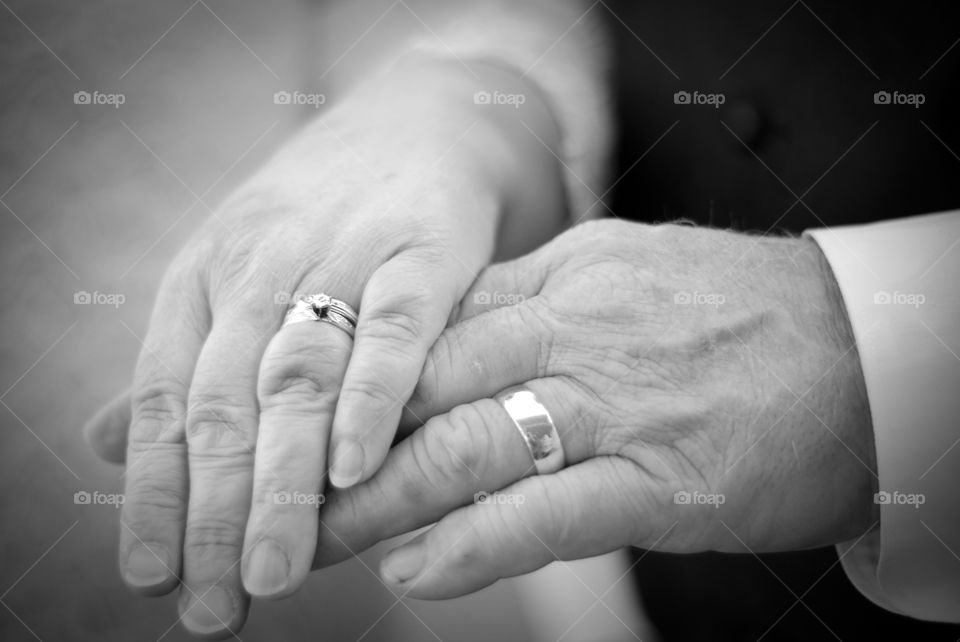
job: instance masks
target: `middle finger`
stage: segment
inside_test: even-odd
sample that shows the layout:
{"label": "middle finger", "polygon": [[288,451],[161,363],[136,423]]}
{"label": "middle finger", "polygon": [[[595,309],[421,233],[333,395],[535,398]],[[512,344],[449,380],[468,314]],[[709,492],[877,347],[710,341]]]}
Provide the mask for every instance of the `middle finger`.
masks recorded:
{"label": "middle finger", "polygon": [[259,361],[276,319],[272,306],[265,301],[237,302],[227,311],[214,318],[214,325],[198,359],[190,392],[186,430],[188,449],[190,492],[184,545],[183,584],[181,591],[180,608],[184,624],[195,634],[211,635],[238,630],[245,618],[249,599],[241,588],[240,565],[244,531],[250,504],[257,422],[256,377]]}
{"label": "middle finger", "polygon": [[263,356],[258,385],[261,413],[256,452],[253,499],[246,534],[245,554],[242,564],[244,586],[252,595],[274,597],[291,594],[305,581],[315,549],[318,518],[327,452],[327,440],[342,380],[352,345],[351,337],[342,329],[325,322],[308,321],[284,326],[272,339]]}

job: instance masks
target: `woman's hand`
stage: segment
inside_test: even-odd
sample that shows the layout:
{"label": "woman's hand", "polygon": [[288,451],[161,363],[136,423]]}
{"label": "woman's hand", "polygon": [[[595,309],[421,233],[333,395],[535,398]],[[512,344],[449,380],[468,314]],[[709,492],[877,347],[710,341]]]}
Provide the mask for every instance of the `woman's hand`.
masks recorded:
{"label": "woman's hand", "polygon": [[[510,230],[510,212],[526,209],[536,225],[537,216],[562,217],[561,189],[541,189],[557,174],[553,157],[539,144],[517,144],[518,115],[473,103],[479,82],[516,83],[507,73],[480,65],[469,73],[458,64],[413,58],[355,92],[303,131],[221,207],[172,263],[162,283],[137,367],[131,394],[132,419],[127,448],[126,502],[121,517],[120,566],[127,583],[142,593],[162,594],[182,583],[180,607],[185,625],[196,634],[219,635],[239,630],[247,613],[248,595],[282,596],[297,590],[311,567],[318,530],[317,505],[278,502],[282,495],[314,497],[323,490],[331,425],[335,437],[333,481],[348,485],[373,472],[385,456],[403,408],[416,383],[428,351],[476,275],[493,254],[499,226]],[[278,331],[290,298],[322,292],[343,300],[360,311],[355,343],[341,329],[325,323],[298,323]],[[555,135],[532,95],[526,117],[548,142]],[[539,193],[536,206],[514,177],[531,175]],[[348,465],[362,452],[364,468]],[[364,445],[351,454],[350,441]]]}
{"label": "woman's hand", "polygon": [[[832,273],[812,240],[763,238],[705,229],[602,221],[577,227],[529,256],[486,269],[466,297],[459,322],[444,332],[432,350],[408,416],[434,417],[391,451],[381,471],[367,483],[333,495],[324,510],[318,563],[328,563],[389,536],[437,521],[436,525],[384,558],[383,579],[412,597],[445,598],[477,590],[500,578],[532,571],[556,559],[584,558],[630,545],[675,552],[796,550],[859,537],[875,523],[873,443],[858,357]],[[565,447],[567,468],[536,477],[525,443],[503,408],[489,397],[514,384],[525,384],[551,413]],[[495,310],[482,304],[495,292],[492,302],[521,301]]]}

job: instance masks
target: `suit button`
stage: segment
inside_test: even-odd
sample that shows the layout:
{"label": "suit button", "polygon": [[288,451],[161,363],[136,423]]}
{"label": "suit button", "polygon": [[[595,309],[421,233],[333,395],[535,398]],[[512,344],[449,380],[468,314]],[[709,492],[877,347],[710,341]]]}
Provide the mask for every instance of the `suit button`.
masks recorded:
{"label": "suit button", "polygon": [[724,109],[723,118],[726,123],[741,141],[753,150],[757,149],[761,144],[764,132],[764,121],[758,109],[748,101],[742,100],[732,100]]}

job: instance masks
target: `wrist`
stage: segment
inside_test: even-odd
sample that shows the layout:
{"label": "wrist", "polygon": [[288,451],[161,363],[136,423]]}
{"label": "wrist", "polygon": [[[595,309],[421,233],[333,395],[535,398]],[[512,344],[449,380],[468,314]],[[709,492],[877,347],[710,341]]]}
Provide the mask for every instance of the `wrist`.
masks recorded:
{"label": "wrist", "polygon": [[[529,251],[557,233],[566,221],[566,198],[560,159],[560,132],[541,93],[522,79],[520,74],[483,61],[462,62],[412,51],[399,59],[391,67],[354,90],[324,116],[325,125],[351,144],[368,144],[377,149],[395,148],[404,166],[422,164],[469,177],[469,181],[491,195],[498,204],[496,214],[500,228],[501,244],[522,238],[513,253]],[[379,156],[394,164],[399,162],[387,152]]]}
{"label": "wrist", "polygon": [[[753,488],[759,479],[768,485],[766,492],[754,495],[755,501],[743,518],[749,525],[757,551],[793,550],[830,545],[858,537],[875,522],[873,496],[876,486],[876,461],[868,402],[856,344],[841,294],[831,269],[814,240],[807,238],[747,237],[741,240],[752,244],[734,254],[749,278],[742,282],[750,316],[762,321],[762,330],[748,341],[747,356],[761,360],[761,376],[751,375],[748,381],[754,387],[745,406],[754,408],[747,417],[749,426],[769,426],[758,433],[749,428],[746,433],[755,470],[745,478]],[[730,493],[749,492],[736,483]]]}
{"label": "wrist", "polygon": [[[823,365],[829,369],[820,388],[827,392],[815,396],[815,400],[823,402],[821,410],[833,421],[835,435],[826,434],[838,447],[849,451],[847,475],[837,470],[836,475],[850,482],[849,506],[844,521],[838,525],[836,541],[843,541],[860,535],[879,519],[879,508],[873,500],[878,487],[875,447],[868,397],[855,338],[844,300],[829,262],[813,239],[804,237],[796,241],[804,245],[804,253],[809,256],[808,264],[816,277],[818,291],[811,308],[822,320],[819,325],[824,328],[823,341],[829,348],[830,362]],[[827,478],[831,476],[830,471],[824,471]],[[818,406],[812,406],[815,413]]]}
{"label": "wrist", "polygon": [[[477,135],[464,137],[464,141],[483,162],[491,175],[496,175],[504,189],[520,189],[526,182],[523,176],[540,168],[555,169],[559,162],[561,139],[559,127],[541,92],[522,77],[521,71],[509,69],[496,63],[479,60],[463,61],[414,51],[400,57],[382,82],[411,88],[411,93],[419,92],[444,113],[456,113],[477,130]],[[426,125],[434,125],[434,120],[424,117],[420,121]]]}

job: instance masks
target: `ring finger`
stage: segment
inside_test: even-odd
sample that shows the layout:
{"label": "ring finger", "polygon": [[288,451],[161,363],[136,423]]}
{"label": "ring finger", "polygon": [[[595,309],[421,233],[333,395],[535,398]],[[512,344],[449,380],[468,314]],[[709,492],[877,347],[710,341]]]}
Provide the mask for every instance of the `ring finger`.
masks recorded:
{"label": "ring finger", "polygon": [[[366,483],[334,494],[322,513],[323,527],[319,534],[316,564],[322,566],[338,561],[383,539],[401,534],[431,523],[457,508],[472,503],[498,502],[506,499],[494,492],[537,472],[530,450],[511,414],[495,399],[482,399],[433,418],[390,451],[382,469]],[[593,456],[592,432],[582,415],[585,405],[577,390],[564,378],[545,378],[531,381],[524,385],[548,411],[560,437],[568,466]],[[355,515],[363,515],[363,528],[357,528]]]}
{"label": "ring finger", "polygon": [[253,595],[276,597],[291,594],[305,581],[315,549],[319,507],[323,499],[322,491],[329,433],[343,377],[352,347],[352,337],[342,328],[331,323],[310,320],[287,324],[273,337],[264,354],[259,375],[260,422],[255,461],[253,499],[245,539],[245,552],[242,565],[245,589]]}

